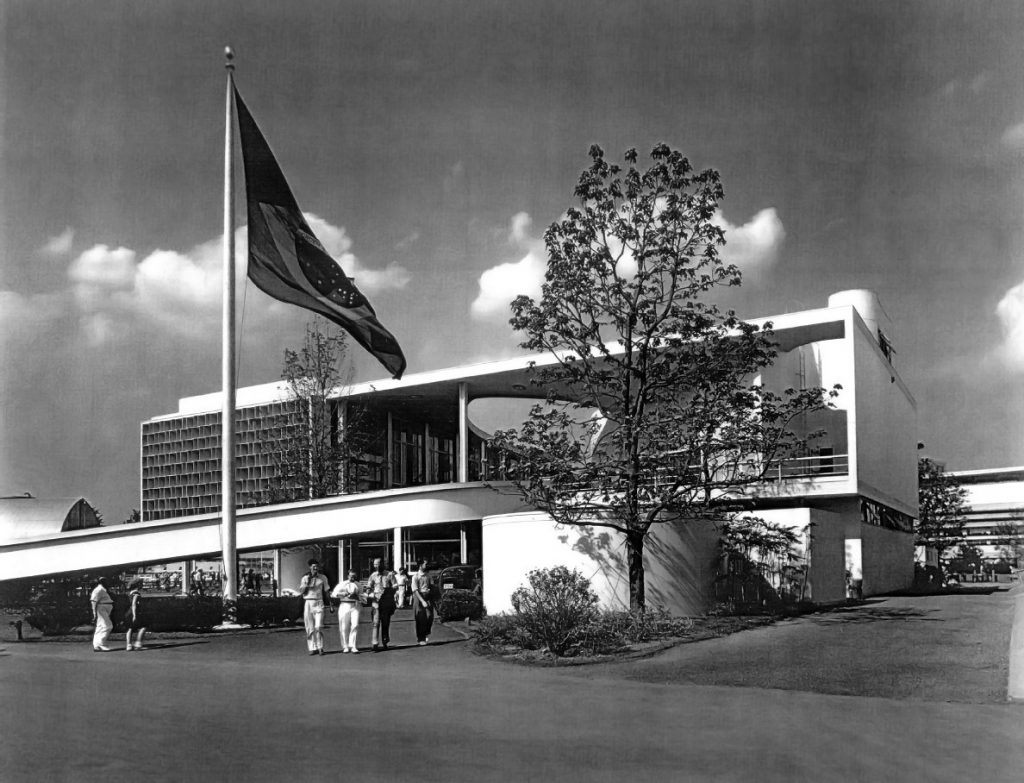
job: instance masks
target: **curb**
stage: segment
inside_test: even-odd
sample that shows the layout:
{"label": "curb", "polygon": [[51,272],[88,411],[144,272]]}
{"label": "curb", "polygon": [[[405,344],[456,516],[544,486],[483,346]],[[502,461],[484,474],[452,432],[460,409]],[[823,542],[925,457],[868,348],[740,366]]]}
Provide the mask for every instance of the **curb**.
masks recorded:
{"label": "curb", "polygon": [[1009,652],[1009,672],[1007,694],[1008,701],[1024,703],[1024,585],[1018,584],[1010,591],[1014,598],[1014,616],[1011,633]]}

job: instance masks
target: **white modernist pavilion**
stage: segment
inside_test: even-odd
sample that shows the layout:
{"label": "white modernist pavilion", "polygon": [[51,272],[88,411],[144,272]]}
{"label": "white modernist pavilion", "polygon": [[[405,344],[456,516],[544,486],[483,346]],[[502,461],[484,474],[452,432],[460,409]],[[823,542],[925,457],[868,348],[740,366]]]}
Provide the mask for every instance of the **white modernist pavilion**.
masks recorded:
{"label": "white modernist pavilion", "polygon": [[[335,497],[276,505],[256,505],[274,470],[263,441],[267,419],[285,403],[280,383],[237,390],[236,495],[238,552],[265,555],[281,588],[295,586],[311,551],[321,554],[332,579],[350,569],[365,571],[374,556],[402,566],[424,557],[436,563],[471,563],[484,568],[484,600],[489,612],[507,610],[511,594],[531,569],[564,563],[585,573],[607,606],[629,605],[624,542],[607,529],[561,528],[544,514],[526,507],[487,448],[487,434],[471,422],[473,401],[498,398],[535,398],[543,394],[529,383],[529,364],[543,355],[451,368],[360,384],[338,393],[336,413],[339,424],[356,405],[379,427],[378,467],[361,485]],[[873,292],[858,290],[833,294],[825,308],[770,317],[781,354],[760,380],[769,388],[842,386],[834,411],[808,425],[828,432],[810,456],[779,465],[777,475],[756,494],[756,515],[795,528],[803,538],[806,596],[820,604],[844,599],[850,578],[858,580],[865,596],[905,587],[912,583],[914,554],[912,524],[917,512],[915,401],[893,366],[892,326]],[[181,399],[178,412],[144,421],[141,428],[140,523],[29,535],[0,542],[0,579],[11,579],[123,566],[178,562],[185,573],[194,561],[215,561],[222,549],[219,504],[219,428],[222,393]],[[658,525],[646,553],[648,603],[679,613],[698,613],[709,607],[717,564],[717,533],[711,524]]]}

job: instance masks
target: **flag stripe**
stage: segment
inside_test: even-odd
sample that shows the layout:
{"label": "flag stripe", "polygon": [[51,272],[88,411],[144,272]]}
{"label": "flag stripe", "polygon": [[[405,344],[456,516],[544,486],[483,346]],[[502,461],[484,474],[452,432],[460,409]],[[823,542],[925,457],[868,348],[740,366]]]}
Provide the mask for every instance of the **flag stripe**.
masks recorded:
{"label": "flag stripe", "polygon": [[378,320],[370,303],[318,240],[305,220],[274,156],[236,88],[234,93],[238,116],[241,146],[246,184],[248,227],[248,276],[256,286],[273,298],[308,309],[319,314],[343,328],[396,378],[400,378],[406,367],[406,361],[397,340]]}

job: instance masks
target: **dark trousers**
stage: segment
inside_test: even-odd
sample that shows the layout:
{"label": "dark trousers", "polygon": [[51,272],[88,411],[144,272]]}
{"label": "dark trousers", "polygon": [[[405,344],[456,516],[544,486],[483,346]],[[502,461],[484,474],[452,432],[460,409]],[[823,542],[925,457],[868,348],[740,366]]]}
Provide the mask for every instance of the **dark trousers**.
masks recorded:
{"label": "dark trousers", "polygon": [[382,607],[374,605],[372,613],[372,624],[373,630],[372,643],[375,645],[381,643],[386,646],[390,643],[390,622],[395,610],[393,606],[389,607]]}
{"label": "dark trousers", "polygon": [[433,607],[424,607],[414,598],[416,602],[414,614],[417,641],[420,642],[426,641],[430,634],[434,618]]}

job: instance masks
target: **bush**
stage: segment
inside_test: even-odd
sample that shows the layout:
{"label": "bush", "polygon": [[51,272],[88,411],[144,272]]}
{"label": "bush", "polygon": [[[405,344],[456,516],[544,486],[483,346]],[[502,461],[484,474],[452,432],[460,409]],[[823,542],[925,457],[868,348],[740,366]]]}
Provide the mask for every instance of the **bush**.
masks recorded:
{"label": "bush", "polygon": [[484,608],[482,600],[477,594],[469,590],[461,589],[453,589],[445,592],[438,603],[437,612],[439,619],[443,621],[465,619],[478,620],[484,616]]}
{"label": "bush", "polygon": [[274,626],[289,623],[297,623],[302,621],[304,609],[304,602],[302,598],[295,596],[288,596],[276,597],[240,597],[237,604],[238,612],[238,619],[240,623],[254,626]]}
{"label": "bush", "polygon": [[[223,622],[223,605],[219,596],[197,596],[147,597],[143,595],[141,607],[147,622],[147,629],[154,631],[206,631]],[[51,595],[39,601],[33,601],[25,614],[25,621],[45,635],[64,635],[77,626],[92,624],[92,614],[89,599],[81,596],[55,597]],[[297,597],[246,597],[238,600],[238,617],[240,623],[256,626],[269,626],[300,622],[303,614],[303,600]],[[126,631],[128,596],[115,593],[112,597],[114,603],[111,617],[116,631]]]}
{"label": "bush", "polygon": [[88,598],[72,597],[61,600],[52,600],[33,602],[24,617],[25,622],[45,635],[60,635],[68,633],[76,626],[92,623],[92,616],[91,607]]}
{"label": "bush", "polygon": [[537,646],[524,631],[521,626],[518,617],[514,615],[501,614],[484,617],[474,629],[474,646],[486,652],[496,652],[503,651],[509,648],[528,649],[536,649]]}
{"label": "bush", "polygon": [[655,608],[643,612],[635,611],[602,611],[597,614],[581,635],[579,650],[581,654],[604,654],[616,652],[634,644],[642,643],[683,636],[693,627],[693,619],[673,616],[663,609]]}
{"label": "bush", "polygon": [[555,656],[562,656],[579,642],[582,632],[594,620],[598,599],[587,579],[578,572],[562,566],[531,571],[528,576],[530,587],[520,587],[513,593],[511,600],[520,627],[538,646],[542,646]]}

